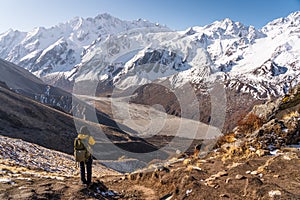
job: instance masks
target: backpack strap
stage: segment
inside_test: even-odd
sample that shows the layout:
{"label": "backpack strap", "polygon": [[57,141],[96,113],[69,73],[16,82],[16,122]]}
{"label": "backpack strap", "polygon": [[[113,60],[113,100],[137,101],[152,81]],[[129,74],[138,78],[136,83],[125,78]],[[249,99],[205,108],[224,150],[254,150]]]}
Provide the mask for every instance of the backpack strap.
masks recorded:
{"label": "backpack strap", "polygon": [[[83,143],[80,138],[76,138],[74,142],[74,149],[77,150],[82,150],[86,149],[84,144]],[[82,148],[79,147],[80,145],[81,147]]]}

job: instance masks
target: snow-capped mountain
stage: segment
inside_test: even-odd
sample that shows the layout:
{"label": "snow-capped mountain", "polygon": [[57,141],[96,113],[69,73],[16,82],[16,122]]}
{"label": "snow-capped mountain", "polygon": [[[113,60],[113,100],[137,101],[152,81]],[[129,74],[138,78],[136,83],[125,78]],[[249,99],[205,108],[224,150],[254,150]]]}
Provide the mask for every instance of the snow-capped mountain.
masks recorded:
{"label": "snow-capped mountain", "polygon": [[190,82],[196,86],[204,82],[212,82],[216,80],[223,80],[225,85],[240,92],[249,93],[258,99],[264,99],[286,93],[289,87],[296,85],[300,80],[298,75],[300,67],[299,59],[300,51],[300,35],[299,18],[300,12],[296,12],[285,18],[274,20],[259,30],[251,26],[246,26],[238,22],[234,22],[229,19],[218,21],[203,27],[192,27],[185,31],[177,32],[155,32],[151,29],[146,29],[135,32],[129,32],[108,38],[101,43],[93,44],[83,58],[82,63],[77,65],[78,71],[68,78],[72,80],[99,80],[105,82],[109,81],[113,85],[124,89],[133,85],[141,85],[157,80],[163,81],[168,79],[173,87],[179,87],[186,83]]}
{"label": "snow-capped mountain", "polygon": [[128,21],[123,21],[106,14],[99,15],[94,18],[76,18],[62,24],[47,29],[42,27],[37,28],[30,32],[26,33],[11,30],[0,35],[0,57],[24,67],[45,81],[54,84],[66,86],[75,80],[99,80],[105,82],[110,82],[124,89],[133,84],[141,85],[159,79],[169,79],[174,87],[179,87],[183,84],[190,82],[197,85],[204,80],[214,81],[216,78],[225,80],[226,85],[239,91],[250,93],[258,98],[265,98],[274,95],[282,94],[291,86],[297,83],[297,71],[299,67],[299,12],[295,12],[284,18],[277,19],[269,23],[259,31],[252,26],[246,26],[239,22],[235,22],[227,18],[203,27],[192,27],[184,31],[174,32],[165,27],[144,20]]}
{"label": "snow-capped mountain", "polygon": [[[175,75],[184,82],[190,81],[194,78],[198,79],[199,75],[209,75],[216,71],[220,71],[217,67],[222,67],[221,63],[225,56],[230,56],[240,48],[245,48],[256,40],[266,36],[252,27],[246,27],[240,23],[236,23],[228,19],[226,19],[220,22],[216,22],[206,27],[193,27],[186,31],[178,32],[161,32],[157,33],[150,29],[146,29],[138,32],[125,34],[110,38],[103,42],[92,46],[92,50],[83,57],[83,61],[79,66],[83,72],[77,73],[77,77],[81,75],[83,79],[87,79],[88,70],[93,77],[88,77],[103,80],[109,78],[113,78],[114,82],[119,82],[124,76],[129,78],[131,84],[143,84],[161,78],[168,77],[171,75]],[[134,74],[138,74],[135,78]],[[136,80],[134,83],[132,79]]]}
{"label": "snow-capped mountain", "polygon": [[[38,28],[28,33],[23,33],[16,31],[9,31],[0,35],[0,57],[21,65],[48,83],[72,90],[74,83],[81,81],[98,81],[97,93],[110,93],[116,88],[123,90],[135,86],[141,86],[148,83],[167,83],[171,89],[180,88],[190,82],[198,97],[208,92],[209,86],[216,81],[222,82],[229,93],[228,101],[236,108],[231,108],[231,113],[242,104],[250,109],[254,101],[261,100],[263,101],[281,95],[286,94],[289,89],[299,83],[300,58],[300,10],[284,18],[277,19],[269,23],[259,30],[228,19],[221,20],[203,27],[195,26],[183,31],[172,31],[165,27],[147,21],[141,20],[130,22],[118,19],[106,14],[86,19],[78,18],[51,28]],[[230,97],[245,94],[242,101]],[[140,90],[137,96],[141,97],[144,91]],[[83,90],[93,88],[88,85]],[[178,111],[170,110],[170,114]],[[208,115],[204,121],[209,121]]]}
{"label": "snow-capped mountain", "polygon": [[[89,52],[85,54],[80,64],[76,66],[77,71],[67,78],[72,81],[96,80],[100,82],[97,92],[107,94],[107,90],[111,92],[116,88],[122,90],[136,88],[148,83],[162,84],[172,89],[184,88],[187,83],[191,83],[197,97],[205,96],[200,102],[203,112],[200,117],[202,122],[210,122],[210,105],[202,102],[209,102],[209,89],[216,81],[224,84],[227,96],[223,104],[227,100],[226,122],[232,129],[239,118],[256,104],[287,93],[289,89],[293,87],[300,82],[299,74],[300,68],[299,18],[300,12],[296,12],[281,20],[276,20],[268,24],[259,31],[252,26],[246,26],[238,22],[234,22],[229,19],[218,21],[203,27],[192,27],[184,31],[176,32],[169,31],[161,32],[151,29],[144,29],[137,31],[130,31],[124,34],[114,35],[99,43],[90,46]],[[170,113],[180,113],[175,99],[167,98],[164,87],[149,86],[140,88],[134,95],[133,102],[152,105],[158,102]],[[194,116],[193,109],[196,105],[193,101],[184,103],[190,106],[189,115]],[[158,94],[156,100],[148,97],[154,94]],[[285,30],[278,33],[278,29]]]}
{"label": "snow-capped mountain", "polygon": [[162,26],[141,19],[134,21],[124,21],[113,17],[108,14],[102,14],[92,18],[85,19],[77,17],[69,21],[50,28],[38,27],[29,32],[22,32],[11,30],[4,33],[0,34],[0,57],[6,60],[22,66],[39,77],[54,73],[67,72],[71,71],[73,67],[81,62],[81,58],[91,44],[99,42],[111,34],[115,34],[129,30],[144,27],[150,27],[163,28]]}

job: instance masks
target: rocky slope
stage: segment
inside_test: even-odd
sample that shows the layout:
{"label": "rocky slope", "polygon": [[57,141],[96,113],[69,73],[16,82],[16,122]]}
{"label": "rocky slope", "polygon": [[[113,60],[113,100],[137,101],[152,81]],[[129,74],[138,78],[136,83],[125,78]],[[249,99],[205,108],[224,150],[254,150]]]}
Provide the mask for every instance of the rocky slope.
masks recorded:
{"label": "rocky slope", "polygon": [[134,173],[124,177],[125,180],[111,181],[106,184],[113,190],[124,189],[126,190],[122,193],[126,199],[219,199],[274,199],[278,198],[287,199],[298,199],[300,194],[298,190],[299,182],[298,170],[299,162],[299,149],[297,153],[288,152],[272,157],[255,158],[244,160],[223,162],[217,157],[209,156],[204,159],[192,159],[180,160],[176,162],[162,167],[158,167],[155,171],[143,171]]}
{"label": "rocky slope", "polygon": [[[4,90],[8,89],[16,93],[30,98],[45,105],[52,107],[60,111],[70,114],[72,114],[76,117],[86,120],[92,120],[88,116],[94,113],[96,114],[97,118],[94,122],[106,125],[107,126],[118,127],[114,120],[109,117],[104,113],[94,109],[71,94],[59,88],[51,86],[46,84],[41,80],[26,70],[12,63],[0,59],[0,80],[2,83]],[[127,128],[128,127],[123,126],[123,129],[129,131],[134,131]],[[21,103],[19,107],[22,107]]]}
{"label": "rocky slope", "polygon": [[234,137],[236,148],[235,150],[237,154],[242,153],[250,154],[256,151],[264,154],[268,154],[272,151],[275,151],[288,145],[298,145],[300,141],[300,88],[299,85],[294,88],[284,97],[280,98],[275,101],[268,102],[264,104],[255,106],[251,112],[243,119],[239,122],[239,126],[235,128],[231,136],[229,137]]}
{"label": "rocky slope", "polygon": [[105,116],[99,117],[97,122],[93,122],[85,121],[81,118],[77,118],[69,114],[50,107],[16,93],[8,89],[4,83],[0,88],[0,103],[6,106],[1,106],[0,111],[0,126],[1,124],[0,135],[6,136],[14,138],[18,138],[52,149],[71,154],[73,153],[73,143],[74,139],[77,135],[77,131],[75,126],[87,125],[90,129],[99,145],[95,145],[96,151],[105,152],[106,156],[103,156],[102,159],[117,159],[120,154],[116,153],[116,147],[110,150],[110,146],[117,146],[130,152],[151,151],[156,150],[156,148],[143,140],[130,135],[121,130],[114,121]]}
{"label": "rocky slope", "polygon": [[[78,196],[83,195],[76,189],[85,189],[83,185],[80,184],[79,169],[75,162],[73,156],[45,148],[38,145],[26,142],[20,139],[13,139],[6,137],[0,136],[0,188],[0,199],[41,199],[43,198],[52,199],[61,197],[66,198],[70,197],[75,198],[76,193]],[[106,175],[118,175],[118,173],[102,166],[98,161],[94,161],[93,166],[93,178],[100,177]],[[98,188],[99,192],[95,191],[93,194],[104,197],[115,193],[112,191],[104,190],[105,187],[100,187],[102,191]],[[102,185],[99,183],[98,187]]]}
{"label": "rocky slope", "polygon": [[[280,199],[300,199],[300,194],[298,189],[300,182],[299,172],[300,146],[284,146],[290,144],[296,144],[297,140],[291,142],[287,140],[276,147],[276,151],[264,148],[274,146],[280,139],[288,139],[290,134],[297,136],[298,129],[289,128],[289,134],[283,130],[279,138],[268,141],[262,139],[260,134],[256,134],[256,130],[243,129],[238,127],[237,132],[226,136],[220,142],[220,147],[205,155],[198,152],[172,159],[167,162],[160,163],[155,162],[146,168],[130,173],[120,174],[104,167],[98,162],[94,162],[93,169],[93,183],[89,187],[79,184],[78,170],[74,165],[73,157],[65,154],[44,148],[34,144],[27,143],[18,139],[12,139],[1,136],[0,145],[1,152],[0,157],[0,197],[4,199],[30,199],[34,198],[47,199],[88,199],[202,199]],[[297,91],[289,100],[280,105],[280,112],[289,112],[289,109],[299,109],[299,101]],[[270,118],[264,125],[260,125],[257,130],[278,130],[277,123],[269,123]],[[299,116],[292,115],[285,113],[283,119],[289,121],[295,119],[299,123]],[[268,131],[262,135],[268,137]],[[290,105],[283,108],[284,103]],[[114,162],[124,163],[120,160]],[[274,106],[268,106],[267,110]]]}
{"label": "rocky slope", "polygon": [[59,88],[48,85],[28,71],[14,64],[1,59],[0,60],[0,80],[6,84],[10,90],[14,91],[20,94],[24,95],[42,103],[58,108],[66,112],[70,112],[72,108],[72,95]]}
{"label": "rocky slope", "polygon": [[[6,166],[10,166],[12,170],[16,166],[15,170],[23,168],[29,170],[24,171],[24,175],[30,171],[34,172],[40,171],[42,177],[42,172],[47,173],[50,175],[60,177],[58,176],[64,177],[79,176],[78,169],[76,166],[76,163],[73,156],[71,155],[45,148],[36,144],[30,143],[20,139],[13,139],[8,137],[0,136],[1,139],[0,144],[1,151],[0,158],[2,167]],[[108,175],[113,174],[119,174],[100,165],[96,160],[93,165],[95,165],[94,176]],[[1,173],[5,172],[4,168]]]}
{"label": "rocky slope", "polygon": [[[299,97],[300,91],[298,86],[291,90],[288,95],[277,100],[256,106],[239,124],[235,129],[233,133],[221,137],[218,141],[214,151],[206,155],[202,154],[203,148],[199,151],[195,150],[194,154],[182,159],[173,159],[166,163],[156,164],[151,165],[146,169],[127,175],[116,183],[111,181],[106,184],[115,190],[124,188],[134,194],[136,199],[148,197],[150,199],[267,199],[296,199],[300,198],[300,194],[298,190],[300,182],[299,175],[300,157],[300,136],[299,131],[300,119],[299,108],[300,104]],[[125,196],[129,192],[124,192]]]}
{"label": "rocky slope", "polygon": [[[48,174],[36,176],[26,172],[25,169],[16,172],[13,168],[5,167],[0,173],[0,197],[4,199],[78,199],[176,199],[269,199],[299,199],[300,195],[298,190],[299,182],[299,150],[297,153],[287,152],[276,156],[251,159],[244,161],[235,162],[229,161],[224,163],[219,159],[212,156],[204,159],[184,161],[189,164],[183,164],[183,160],[178,160],[170,165],[166,165],[154,171],[144,171],[133,173],[129,175],[105,175],[101,177],[93,177],[93,183],[89,188],[78,183],[78,177],[52,176]],[[261,168],[268,169],[262,171]]]}
{"label": "rocky slope", "polygon": [[69,115],[52,108],[46,106],[42,104],[6,89],[2,87],[0,89],[0,100],[3,105],[0,110],[1,115],[0,119],[1,127],[0,135],[7,135],[7,136],[20,138],[54,149],[66,152],[71,153],[73,149],[68,145],[71,144],[71,138],[75,138],[76,131],[72,117]]}

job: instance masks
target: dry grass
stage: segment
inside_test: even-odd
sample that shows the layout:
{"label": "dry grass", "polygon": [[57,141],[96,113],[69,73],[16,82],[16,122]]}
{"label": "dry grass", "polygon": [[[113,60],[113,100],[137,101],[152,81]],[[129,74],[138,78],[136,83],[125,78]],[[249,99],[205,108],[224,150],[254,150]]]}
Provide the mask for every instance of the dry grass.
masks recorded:
{"label": "dry grass", "polygon": [[295,111],[293,111],[289,113],[284,115],[283,118],[285,120],[289,119],[293,117],[299,117],[299,112]]}
{"label": "dry grass", "polygon": [[219,137],[217,142],[214,148],[214,149],[216,148],[220,148],[223,144],[228,143],[232,143],[236,141],[237,140],[234,133],[228,133],[230,134],[226,134]]}
{"label": "dry grass", "polygon": [[254,131],[259,129],[264,123],[263,119],[262,119],[256,115],[252,113],[251,113],[244,118],[238,122],[238,128],[239,132],[246,133],[250,133]]}

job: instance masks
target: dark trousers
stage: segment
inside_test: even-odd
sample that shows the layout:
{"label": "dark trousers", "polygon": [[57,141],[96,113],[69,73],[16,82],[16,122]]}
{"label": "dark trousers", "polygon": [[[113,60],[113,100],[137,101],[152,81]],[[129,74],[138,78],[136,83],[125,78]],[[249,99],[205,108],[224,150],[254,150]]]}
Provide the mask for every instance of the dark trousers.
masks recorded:
{"label": "dark trousers", "polygon": [[[80,171],[81,179],[82,183],[86,184],[90,184],[91,183],[92,173],[92,157],[91,157],[85,162],[80,162]],[[86,172],[87,176],[85,176],[85,170],[86,168]]]}

